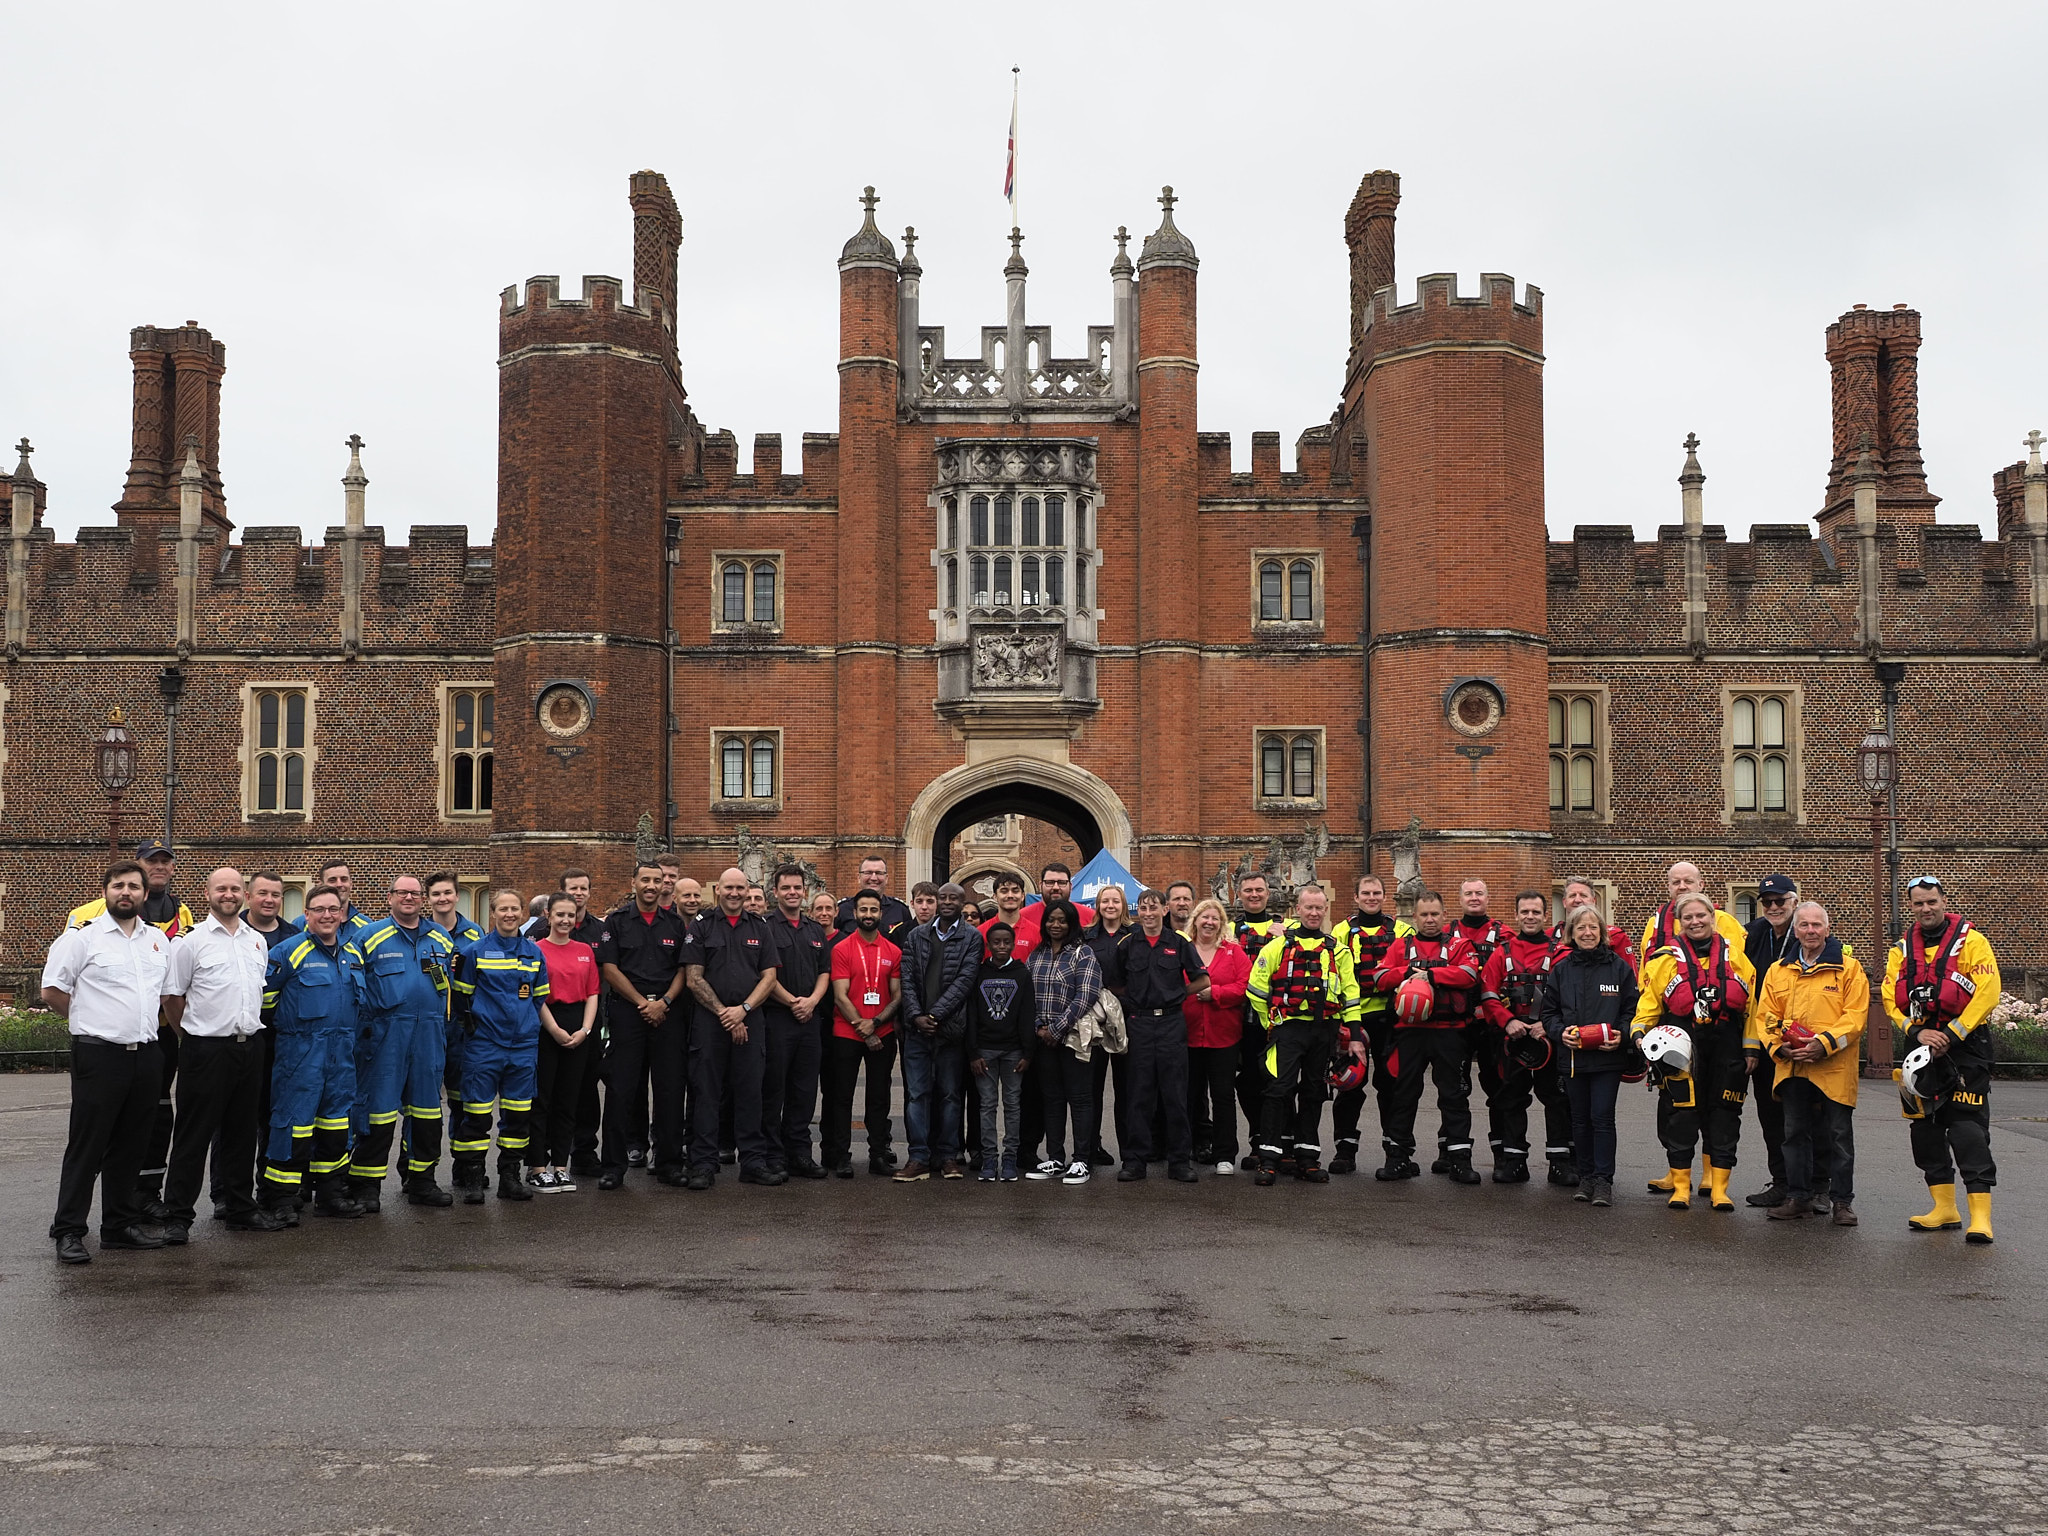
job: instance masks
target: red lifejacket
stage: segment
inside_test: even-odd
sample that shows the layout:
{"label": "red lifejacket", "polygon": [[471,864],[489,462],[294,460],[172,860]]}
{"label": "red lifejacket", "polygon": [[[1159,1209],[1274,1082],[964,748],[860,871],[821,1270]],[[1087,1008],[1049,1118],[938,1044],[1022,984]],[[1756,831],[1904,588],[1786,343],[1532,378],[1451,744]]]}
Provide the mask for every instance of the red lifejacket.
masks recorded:
{"label": "red lifejacket", "polygon": [[[1543,982],[1562,952],[1554,947],[1553,936],[1546,933],[1541,939],[1524,941],[1519,934],[1510,935],[1501,946],[1504,969],[1499,997],[1514,1018],[1528,1020],[1536,1018],[1537,1001]],[[1540,963],[1533,966],[1522,963],[1517,952],[1517,941],[1542,948]]]}
{"label": "red lifejacket", "polygon": [[1290,926],[1285,934],[1280,960],[1270,979],[1268,1017],[1274,1025],[1289,1021],[1323,1022],[1332,1012],[1330,993],[1335,940],[1321,932],[1312,936],[1322,942],[1311,947],[1302,942],[1302,930]]}
{"label": "red lifejacket", "polygon": [[[1716,931],[1704,966],[1683,937],[1668,947],[1677,955],[1679,964],[1662,998],[1665,1013],[1686,1022],[1725,1022],[1743,1017],[1748,1001],[1748,992],[1728,957],[1725,940]],[[1704,1019],[1700,1010],[1702,990],[1713,989],[1713,1000],[1707,1004]]]}
{"label": "red lifejacket", "polygon": [[1468,924],[1462,914],[1449,927],[1472,946],[1476,965],[1483,972],[1486,963],[1496,949],[1506,942],[1509,931],[1497,919],[1487,916],[1482,926],[1474,927]]}
{"label": "red lifejacket", "polygon": [[1926,942],[1916,923],[1902,942],[1904,956],[1894,987],[1894,1004],[1902,1014],[1912,1018],[1914,989],[1925,988],[1919,1021],[1929,1027],[1939,1027],[1960,1017],[1975,998],[1975,982],[1960,971],[1960,955],[1972,926],[1959,915],[1950,914],[1935,948],[1937,953],[1931,965],[1925,958]]}

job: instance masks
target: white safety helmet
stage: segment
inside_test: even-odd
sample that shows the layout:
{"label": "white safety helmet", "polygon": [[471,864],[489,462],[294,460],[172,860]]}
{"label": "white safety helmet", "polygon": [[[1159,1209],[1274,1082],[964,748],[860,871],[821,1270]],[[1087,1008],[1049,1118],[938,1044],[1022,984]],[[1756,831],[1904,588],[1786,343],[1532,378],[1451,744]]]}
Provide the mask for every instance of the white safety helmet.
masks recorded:
{"label": "white safety helmet", "polygon": [[1688,1032],[1676,1026],[1661,1024],[1647,1030],[1641,1038],[1640,1047],[1644,1058],[1653,1070],[1662,1075],[1684,1075],[1690,1072],[1694,1046]]}
{"label": "white safety helmet", "polygon": [[1899,1086],[1902,1102],[1909,1115],[1922,1115],[1935,1108],[1953,1084],[1953,1075],[1948,1063],[1938,1060],[1930,1048],[1922,1044],[1907,1054],[1900,1067]]}

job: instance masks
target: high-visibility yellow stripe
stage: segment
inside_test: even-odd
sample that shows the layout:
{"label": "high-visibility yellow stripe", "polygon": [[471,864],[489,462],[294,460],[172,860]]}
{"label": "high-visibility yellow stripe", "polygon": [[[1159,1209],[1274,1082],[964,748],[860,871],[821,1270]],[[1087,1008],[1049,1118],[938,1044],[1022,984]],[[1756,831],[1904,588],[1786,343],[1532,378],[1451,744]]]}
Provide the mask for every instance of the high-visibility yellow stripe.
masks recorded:
{"label": "high-visibility yellow stripe", "polygon": [[370,1125],[375,1126],[387,1125],[395,1123],[399,1117],[399,1111],[394,1111],[372,1113],[367,1118]]}
{"label": "high-visibility yellow stripe", "polygon": [[529,1137],[509,1137],[501,1134],[499,1138],[499,1146],[501,1151],[508,1150],[524,1150],[529,1144]]}
{"label": "high-visibility yellow stripe", "polygon": [[457,1139],[450,1142],[451,1153],[465,1153],[483,1151],[487,1150],[490,1141],[486,1138],[482,1140],[472,1141]]}
{"label": "high-visibility yellow stripe", "polygon": [[382,1179],[389,1174],[389,1165],[369,1166],[351,1162],[348,1169],[349,1174],[354,1177]]}
{"label": "high-visibility yellow stripe", "polygon": [[324,1117],[317,1117],[315,1123],[315,1129],[322,1130],[348,1130],[351,1123],[347,1117],[328,1118]]}
{"label": "high-visibility yellow stripe", "polygon": [[479,1103],[465,1102],[463,1106],[466,1112],[487,1116],[496,1108],[498,1101],[494,1100]]}
{"label": "high-visibility yellow stripe", "polygon": [[291,1128],[295,1139],[307,1139],[313,1134],[314,1126],[310,1125],[296,1125]]}
{"label": "high-visibility yellow stripe", "polygon": [[315,941],[309,937],[302,940],[292,947],[286,957],[289,964],[295,971],[307,956],[315,947]]}
{"label": "high-visibility yellow stripe", "polygon": [[310,1171],[316,1175],[327,1174],[337,1172],[346,1167],[350,1159],[346,1157],[329,1161],[325,1160],[316,1160],[311,1162]]}
{"label": "high-visibility yellow stripe", "polygon": [[431,1171],[438,1167],[438,1158],[433,1160],[407,1159],[407,1172],[414,1174]]}
{"label": "high-visibility yellow stripe", "polygon": [[441,1107],[437,1104],[430,1106],[407,1106],[406,1113],[415,1118],[438,1121],[441,1116]]}
{"label": "high-visibility yellow stripe", "polygon": [[266,1180],[283,1186],[298,1186],[301,1182],[301,1176],[297,1171],[282,1169],[272,1166],[266,1166],[264,1176]]}
{"label": "high-visibility yellow stripe", "polygon": [[498,1103],[502,1112],[526,1112],[531,1110],[532,1100],[513,1100],[501,1097]]}

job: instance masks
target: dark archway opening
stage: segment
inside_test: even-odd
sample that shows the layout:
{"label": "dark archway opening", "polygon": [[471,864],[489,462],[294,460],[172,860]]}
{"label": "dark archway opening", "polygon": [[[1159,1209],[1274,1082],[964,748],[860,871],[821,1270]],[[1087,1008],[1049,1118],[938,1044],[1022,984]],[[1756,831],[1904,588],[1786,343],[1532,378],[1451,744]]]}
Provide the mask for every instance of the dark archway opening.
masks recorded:
{"label": "dark archway opening", "polygon": [[1012,814],[1034,818],[1061,829],[1079,846],[1084,864],[1102,850],[1103,838],[1094,816],[1078,802],[1056,792],[1026,782],[998,786],[967,797],[949,809],[940,819],[932,852],[933,880],[943,885],[951,876],[952,845],[958,834],[984,820]]}

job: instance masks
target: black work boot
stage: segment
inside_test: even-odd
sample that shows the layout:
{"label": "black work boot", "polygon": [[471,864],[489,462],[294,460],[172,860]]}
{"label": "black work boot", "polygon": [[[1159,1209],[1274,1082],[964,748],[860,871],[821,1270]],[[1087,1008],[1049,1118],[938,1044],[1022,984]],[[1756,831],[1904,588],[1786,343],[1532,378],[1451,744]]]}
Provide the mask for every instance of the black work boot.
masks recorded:
{"label": "black work boot", "polygon": [[1495,1161],[1491,1176],[1494,1183],[1507,1184],[1529,1182],[1530,1176],[1526,1156],[1502,1153]]}
{"label": "black work boot", "polygon": [[1356,1148],[1340,1144],[1328,1170],[1331,1174],[1342,1175],[1355,1174],[1357,1167]]}
{"label": "black work boot", "polygon": [[1569,1157],[1558,1157],[1554,1156],[1549,1159],[1548,1182],[1553,1185],[1576,1187],[1580,1182],[1573,1160]]}
{"label": "black work boot", "polygon": [[1375,1179],[1384,1182],[1400,1181],[1420,1177],[1421,1169],[1408,1155],[1394,1151],[1388,1151],[1384,1166],[1374,1172]]}
{"label": "black work boot", "polygon": [[1462,1185],[1476,1185],[1481,1183],[1481,1177],[1474,1168],[1469,1153],[1453,1154],[1446,1158],[1446,1172],[1453,1182]]}
{"label": "black work boot", "polygon": [[346,1175],[333,1174],[320,1177],[316,1188],[313,1207],[315,1214],[324,1217],[348,1219],[358,1218],[364,1214],[362,1207],[348,1193]]}
{"label": "black work boot", "polygon": [[381,1211],[381,1180],[360,1176],[350,1176],[348,1183],[348,1196],[357,1204],[363,1214],[375,1214]]}
{"label": "black work boot", "polygon": [[1269,1187],[1276,1184],[1279,1176],[1278,1162],[1262,1160],[1254,1177],[1254,1184],[1261,1187]]}
{"label": "black work boot", "polygon": [[473,1205],[483,1203],[485,1198],[485,1175],[480,1161],[471,1162],[465,1159],[457,1162],[454,1167],[452,1181],[463,1203]]}
{"label": "black work boot", "polygon": [[509,1154],[501,1156],[498,1167],[497,1197],[504,1200],[527,1201],[534,1198],[534,1192],[524,1181],[522,1165],[519,1156]]}
{"label": "black work boot", "polygon": [[404,1190],[408,1203],[417,1206],[443,1208],[451,1206],[454,1202],[453,1194],[439,1186],[432,1170],[409,1174],[405,1181]]}

